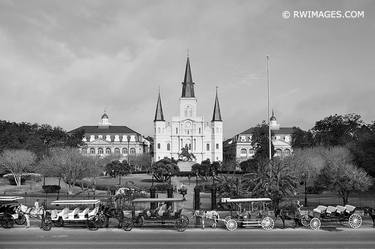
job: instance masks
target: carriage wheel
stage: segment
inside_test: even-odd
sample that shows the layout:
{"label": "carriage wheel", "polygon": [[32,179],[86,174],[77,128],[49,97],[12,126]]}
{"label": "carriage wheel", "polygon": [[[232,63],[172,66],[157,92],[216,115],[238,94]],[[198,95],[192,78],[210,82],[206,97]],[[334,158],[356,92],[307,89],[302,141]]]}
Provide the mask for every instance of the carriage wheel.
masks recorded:
{"label": "carriage wheel", "polygon": [[176,226],[177,231],[181,232],[185,231],[187,227],[189,222],[188,219],[181,217],[179,218],[177,218],[175,224],[175,228]]}
{"label": "carriage wheel", "polygon": [[356,214],[352,214],[349,218],[349,224],[351,228],[355,229],[359,228],[362,224],[362,217],[360,215]]}
{"label": "carriage wheel", "polygon": [[44,220],[43,222],[42,220],[42,229],[45,231],[50,231],[52,227],[52,222],[50,217],[46,217]]}
{"label": "carriage wheel", "polygon": [[321,222],[318,218],[314,217],[316,218],[311,219],[310,224],[311,229],[314,230],[319,230],[321,226]]}
{"label": "carriage wheel", "polygon": [[24,225],[26,222],[26,218],[24,214],[23,213],[19,213],[18,217],[19,218],[15,219],[15,223],[18,225]]}
{"label": "carriage wheel", "polygon": [[142,216],[138,216],[136,219],[136,221],[134,225],[137,227],[142,227],[144,224],[144,217]]}
{"label": "carriage wheel", "polygon": [[97,221],[98,226],[100,227],[104,227],[104,226],[106,222],[106,216],[104,214],[100,213],[98,216]]}
{"label": "carriage wheel", "polygon": [[262,219],[261,224],[262,228],[265,230],[270,230],[274,228],[274,221],[273,219],[269,217],[266,217]]}
{"label": "carriage wheel", "polygon": [[11,216],[6,215],[6,216],[3,217],[1,224],[3,227],[4,228],[8,229],[13,227],[14,225],[14,221]]}
{"label": "carriage wheel", "polygon": [[301,219],[301,223],[304,227],[308,227],[309,225],[309,221],[307,217],[306,216],[302,216]]}
{"label": "carriage wheel", "polygon": [[228,231],[232,231],[236,230],[238,226],[236,220],[230,219],[228,220],[227,220],[226,224],[225,224]]}
{"label": "carriage wheel", "polygon": [[98,230],[100,225],[99,217],[95,216],[90,218],[87,221],[87,226],[89,230],[94,231]]}
{"label": "carriage wheel", "polygon": [[54,226],[59,227],[63,227],[64,226],[64,222],[62,218],[60,216],[59,219],[55,221],[54,222]]}
{"label": "carriage wheel", "polygon": [[188,217],[185,215],[180,215],[180,218],[184,219],[187,224],[188,225],[190,221]]}
{"label": "carriage wheel", "polygon": [[124,218],[123,222],[122,223],[122,228],[126,231],[131,231],[134,225],[133,222],[131,218]]}

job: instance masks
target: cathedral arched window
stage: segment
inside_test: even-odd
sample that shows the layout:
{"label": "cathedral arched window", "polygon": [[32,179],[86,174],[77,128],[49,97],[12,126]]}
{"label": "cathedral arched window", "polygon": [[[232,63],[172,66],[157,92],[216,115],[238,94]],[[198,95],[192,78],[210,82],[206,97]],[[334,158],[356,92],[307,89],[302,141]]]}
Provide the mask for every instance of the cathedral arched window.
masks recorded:
{"label": "cathedral arched window", "polygon": [[176,134],[178,134],[178,128],[176,128]]}
{"label": "cathedral arched window", "polygon": [[168,143],[167,146],[167,151],[170,151],[170,143]]}
{"label": "cathedral arched window", "polygon": [[217,142],[216,147],[216,149],[219,149],[219,144]]}
{"label": "cathedral arched window", "polygon": [[159,142],[157,145],[157,149],[160,149],[161,146]]}
{"label": "cathedral arched window", "polygon": [[242,150],[241,148],[240,155],[242,157],[247,157],[247,151],[244,147]]}
{"label": "cathedral arched window", "polygon": [[98,148],[98,154],[103,154],[103,148]]}
{"label": "cathedral arched window", "polygon": [[115,154],[120,154],[120,149],[119,148],[115,148],[114,151]]}
{"label": "cathedral arched window", "polygon": [[130,154],[136,154],[136,152],[135,148],[130,148]]}
{"label": "cathedral arched window", "polygon": [[110,148],[106,148],[106,154],[111,154],[111,149]]}
{"label": "cathedral arched window", "polygon": [[123,148],[122,150],[122,154],[128,154],[128,149],[127,148]]}
{"label": "cathedral arched window", "polygon": [[210,149],[210,144],[206,144],[206,150],[209,151]]}
{"label": "cathedral arched window", "polygon": [[95,148],[90,148],[90,154],[95,154]]}
{"label": "cathedral arched window", "polygon": [[158,127],[158,133],[161,133],[161,129],[162,128]]}

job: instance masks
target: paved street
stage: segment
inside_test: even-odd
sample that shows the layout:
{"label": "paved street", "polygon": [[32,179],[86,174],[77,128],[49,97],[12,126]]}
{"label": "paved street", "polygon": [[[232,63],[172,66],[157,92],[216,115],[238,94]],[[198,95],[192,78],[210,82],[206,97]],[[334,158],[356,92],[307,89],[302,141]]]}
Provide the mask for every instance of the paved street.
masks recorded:
{"label": "paved street", "polygon": [[272,231],[265,231],[257,229],[243,230],[238,230],[234,232],[230,232],[220,229],[207,229],[203,231],[200,229],[190,229],[180,233],[168,228],[154,229],[134,229],[130,232],[126,232],[115,228],[103,229],[96,231],[90,231],[86,229],[77,227],[67,228],[54,228],[49,232],[45,232],[36,227],[25,230],[25,228],[15,228],[7,230],[0,229],[0,248],[52,248],[98,248],[102,249],[107,248],[177,248],[181,249],[186,248],[338,248],[342,249],[347,248],[375,248],[375,229],[369,228],[356,230],[348,229],[339,229],[315,231],[301,229],[297,230],[291,229],[276,229]]}

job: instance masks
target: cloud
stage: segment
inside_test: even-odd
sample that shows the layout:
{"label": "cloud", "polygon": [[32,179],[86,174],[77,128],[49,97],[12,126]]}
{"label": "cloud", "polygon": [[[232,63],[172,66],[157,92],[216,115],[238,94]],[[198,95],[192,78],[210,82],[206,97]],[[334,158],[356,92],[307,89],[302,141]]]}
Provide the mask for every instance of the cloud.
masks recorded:
{"label": "cloud", "polygon": [[186,57],[186,49],[190,48],[190,55],[198,102],[198,112],[209,121],[213,108],[215,87],[219,85],[219,97],[225,129],[226,138],[266,119],[267,101],[265,55],[270,55],[271,93],[271,103],[281,124],[311,128],[315,121],[336,112],[358,112],[367,120],[375,119],[371,101],[373,70],[374,17],[369,14],[362,20],[284,20],[281,16],[282,10],[305,9],[362,9],[369,13],[374,12],[374,6],[369,1],[332,1],[328,3],[284,1],[147,1],[0,1],[0,111],[2,119],[55,124],[69,130],[82,125],[97,124],[104,108],[107,108],[112,123],[126,125],[146,135],[153,135],[153,119],[158,89],[160,85],[165,116],[169,119],[177,114]]}

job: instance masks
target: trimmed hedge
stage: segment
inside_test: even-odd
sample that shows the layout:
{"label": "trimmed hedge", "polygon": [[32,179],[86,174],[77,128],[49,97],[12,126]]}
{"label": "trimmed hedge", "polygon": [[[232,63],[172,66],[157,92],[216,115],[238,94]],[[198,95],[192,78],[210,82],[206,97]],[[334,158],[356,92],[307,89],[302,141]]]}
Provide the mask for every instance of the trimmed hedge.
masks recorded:
{"label": "trimmed hedge", "polygon": [[61,187],[58,185],[43,185],[42,187],[45,193],[58,193],[60,191]]}

